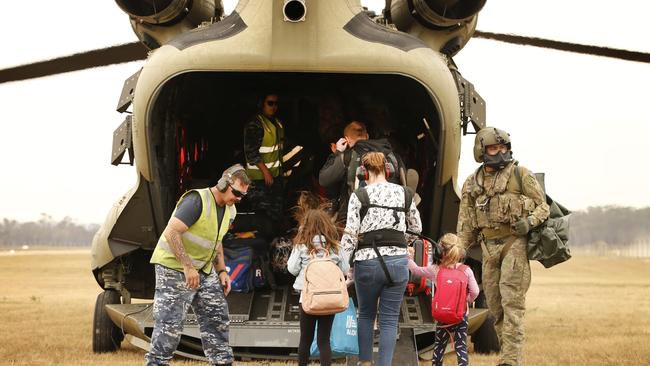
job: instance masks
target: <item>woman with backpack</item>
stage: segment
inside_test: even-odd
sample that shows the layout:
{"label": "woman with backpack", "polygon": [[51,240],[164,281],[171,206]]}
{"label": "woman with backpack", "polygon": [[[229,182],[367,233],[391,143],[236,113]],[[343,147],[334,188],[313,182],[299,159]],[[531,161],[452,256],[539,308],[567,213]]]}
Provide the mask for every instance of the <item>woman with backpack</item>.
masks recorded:
{"label": "woman with backpack", "polygon": [[302,305],[305,270],[313,255],[321,257],[326,255],[340,268],[343,273],[347,272],[349,268],[348,262],[340,257],[339,231],[332,219],[327,213],[316,197],[304,192],[299,198],[295,216],[299,224],[298,232],[294,240],[294,247],[287,263],[288,270],[295,276],[294,289],[301,291],[300,300],[300,339],[298,351],[298,366],[308,366],[311,345],[313,341],[316,325],[318,323],[317,343],[321,365],[331,365],[331,356],[330,335],[335,314],[325,315],[312,315],[305,312]]}
{"label": "woman with backpack", "polygon": [[349,199],[346,227],[341,242],[345,252],[350,254],[351,260],[354,264],[354,280],[359,310],[358,329],[359,355],[360,365],[364,366],[373,365],[373,327],[378,312],[379,334],[379,355],[376,366],[391,366],[396,342],[400,309],[409,274],[407,264],[408,254],[405,233],[406,229],[419,233],[422,227],[419,213],[413,200],[413,192],[405,187],[387,181],[386,177],[394,173],[394,168],[387,163],[384,154],[379,152],[369,152],[363,156],[357,177],[367,182],[366,186],[355,191]]}
{"label": "woman with backpack", "polygon": [[[434,352],[432,362],[433,366],[442,366],[444,353],[452,332],[453,334],[453,343],[457,357],[458,366],[467,366],[469,363],[467,347],[468,309],[467,304],[473,302],[479,294],[478,284],[470,267],[462,264],[465,254],[465,250],[460,244],[459,238],[454,234],[449,233],[441,236],[440,243],[443,254],[439,265],[433,264],[426,267],[420,267],[413,260],[413,248],[409,248],[409,255],[408,268],[414,276],[429,278],[437,284],[433,302],[434,319],[436,316],[436,302],[449,303],[445,297],[455,299],[466,297],[467,302],[464,302],[460,310],[463,314],[457,316],[462,318],[457,322],[449,324],[440,321],[454,316],[456,314],[444,314],[439,316],[435,334]],[[453,283],[455,275],[459,275],[462,293],[460,296],[451,289],[437,282],[436,279],[441,280],[446,283]],[[452,306],[451,312],[458,312]]]}

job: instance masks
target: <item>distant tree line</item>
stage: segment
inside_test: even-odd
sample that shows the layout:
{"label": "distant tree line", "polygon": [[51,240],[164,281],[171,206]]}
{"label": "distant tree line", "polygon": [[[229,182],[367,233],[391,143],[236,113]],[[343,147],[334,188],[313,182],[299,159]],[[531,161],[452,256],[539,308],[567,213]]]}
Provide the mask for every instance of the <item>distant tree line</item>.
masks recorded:
{"label": "distant tree line", "polygon": [[16,247],[24,245],[61,246],[90,246],[93,236],[100,226],[96,224],[82,225],[73,222],[72,218],[66,217],[57,222],[49,215],[42,213],[40,219],[36,221],[24,222],[19,222],[15,220],[4,218],[0,223],[0,247]]}
{"label": "distant tree line", "polygon": [[[595,246],[619,247],[650,240],[650,207],[638,209],[626,207],[606,206],[604,207],[591,207],[583,211],[572,212],[571,218],[570,245],[574,247]],[[66,217],[56,223],[49,214],[41,214],[39,221],[21,222],[5,218],[0,223],[0,247],[13,247],[25,245],[68,246],[89,246],[95,233],[100,226],[96,224],[83,225],[74,223],[70,217]]]}
{"label": "distant tree line", "polygon": [[650,207],[638,209],[628,207],[606,206],[604,207],[591,207],[584,211],[577,211],[572,214],[570,220],[571,229],[570,232],[570,245],[575,247],[596,245],[610,247],[622,247],[641,242],[650,242]]}

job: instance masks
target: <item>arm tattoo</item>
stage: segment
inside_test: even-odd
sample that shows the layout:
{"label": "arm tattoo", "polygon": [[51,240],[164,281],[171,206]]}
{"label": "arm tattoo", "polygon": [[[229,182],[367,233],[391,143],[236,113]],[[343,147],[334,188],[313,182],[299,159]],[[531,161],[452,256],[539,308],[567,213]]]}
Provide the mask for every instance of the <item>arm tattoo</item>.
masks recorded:
{"label": "arm tattoo", "polygon": [[169,232],[169,236],[168,240],[171,248],[174,254],[184,267],[193,267],[192,263],[190,259],[185,250],[180,234],[172,228]]}
{"label": "arm tattoo", "polygon": [[[216,270],[226,269],[226,265],[223,252],[223,246],[220,242],[216,245],[218,246],[216,250],[215,256],[213,260],[213,264]],[[223,266],[220,266],[221,263],[223,263]]]}

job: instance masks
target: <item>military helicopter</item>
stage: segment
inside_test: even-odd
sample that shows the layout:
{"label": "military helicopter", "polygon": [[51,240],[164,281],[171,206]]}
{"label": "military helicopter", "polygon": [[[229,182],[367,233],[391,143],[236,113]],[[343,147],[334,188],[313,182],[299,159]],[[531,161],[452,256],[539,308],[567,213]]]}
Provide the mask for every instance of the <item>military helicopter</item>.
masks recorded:
{"label": "military helicopter", "polygon": [[[136,163],[138,183],[113,206],[93,241],[91,269],[103,291],[96,300],[92,348],[97,352],[116,351],[125,333],[131,343],[146,349],[153,325],[150,305],[132,300],[153,298],[154,277],[149,258],[180,194],[186,189],[214,184],[217,173],[238,160],[242,128],[262,90],[272,89],[282,96],[282,114],[289,128],[302,132],[295,137],[306,150],[304,164],[287,179],[300,187],[314,175],[307,162],[322,159],[323,151],[306,148],[325,143],[317,137],[332,115],[342,118],[354,115],[371,122],[375,133],[391,137],[402,150],[407,167],[417,172],[418,183],[410,182],[418,191],[425,234],[434,238],[455,229],[459,198],[457,176],[461,135],[485,127],[485,103],[472,84],[461,75],[452,59],[473,36],[609,56],[650,63],[647,54],[475,31],[478,15],[486,0],[457,1],[449,0],[388,0],[382,14],[369,13],[355,0],[241,0],[234,11],[226,17],[220,1],[153,0],[116,0],[117,5],[127,13],[139,42],[0,71],[0,82],[16,80],[146,58],[144,68],[126,79],[116,110],[127,115],[115,132],[111,162],[118,166],[127,155],[130,164]],[[298,343],[297,300],[288,286],[245,294],[234,293],[228,296],[231,321],[230,342],[240,357],[285,358]],[[405,364],[417,364],[416,354],[426,357],[434,325],[425,295],[405,296],[400,326],[402,330],[396,351]],[[470,330],[476,349],[485,353],[495,349],[496,343],[484,305],[479,301],[471,311]],[[202,353],[198,327],[189,316],[177,354],[199,359]],[[467,259],[478,272],[479,257]]]}

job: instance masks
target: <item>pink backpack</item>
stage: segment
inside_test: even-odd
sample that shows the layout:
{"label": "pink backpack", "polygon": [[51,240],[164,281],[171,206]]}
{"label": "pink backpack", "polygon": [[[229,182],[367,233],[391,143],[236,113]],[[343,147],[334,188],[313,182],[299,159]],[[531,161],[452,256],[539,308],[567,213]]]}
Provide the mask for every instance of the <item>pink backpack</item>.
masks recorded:
{"label": "pink backpack", "polygon": [[440,267],[437,275],[436,286],[432,302],[432,316],[436,321],[447,324],[455,324],[461,321],[465,315],[467,307],[468,278],[464,272],[467,267],[466,265],[462,265],[457,268],[448,268]]}
{"label": "pink backpack", "polygon": [[340,269],[329,257],[327,249],[323,257],[315,257],[315,250],[310,253],[311,258],[305,270],[304,277],[304,286],[302,292],[302,307],[305,313],[313,315],[328,315],[342,312],[348,308],[349,297],[344,275]]}

